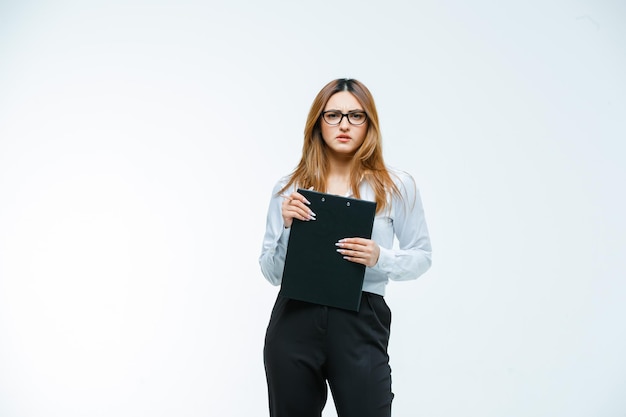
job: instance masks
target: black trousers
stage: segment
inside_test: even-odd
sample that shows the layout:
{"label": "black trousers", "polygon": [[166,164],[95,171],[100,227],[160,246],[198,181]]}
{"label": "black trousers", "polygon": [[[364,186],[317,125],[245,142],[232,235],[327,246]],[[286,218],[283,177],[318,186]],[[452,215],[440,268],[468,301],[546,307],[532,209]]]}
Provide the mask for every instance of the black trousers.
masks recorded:
{"label": "black trousers", "polygon": [[264,360],[268,387],[270,417],[320,417],[327,400],[327,382],[330,387],[337,411],[338,417],[390,417],[393,395],[391,388],[391,372],[387,350],[390,332],[391,313],[382,296],[364,292],[359,312],[355,312],[278,297],[273,309],[265,337]]}

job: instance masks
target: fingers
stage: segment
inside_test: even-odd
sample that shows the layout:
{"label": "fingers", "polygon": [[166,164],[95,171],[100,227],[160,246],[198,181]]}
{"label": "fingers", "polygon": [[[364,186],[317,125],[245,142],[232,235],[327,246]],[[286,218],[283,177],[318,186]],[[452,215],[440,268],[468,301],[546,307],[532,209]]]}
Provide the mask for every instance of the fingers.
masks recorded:
{"label": "fingers", "polygon": [[345,238],[336,243],[337,250],[343,257],[345,259],[352,262],[363,264],[370,267],[376,265],[380,252],[380,248],[373,240],[361,238]]}
{"label": "fingers", "polygon": [[289,195],[283,195],[283,198],[288,201],[294,201],[292,200],[300,201],[308,206],[310,203],[304,196],[297,192],[294,192]]}
{"label": "fingers", "polygon": [[315,213],[312,212],[308,206],[310,203],[305,197],[298,193],[295,192],[287,196],[283,196],[284,199],[282,203],[282,214],[285,225],[288,229],[291,226],[293,219],[298,219],[304,221],[315,220]]}

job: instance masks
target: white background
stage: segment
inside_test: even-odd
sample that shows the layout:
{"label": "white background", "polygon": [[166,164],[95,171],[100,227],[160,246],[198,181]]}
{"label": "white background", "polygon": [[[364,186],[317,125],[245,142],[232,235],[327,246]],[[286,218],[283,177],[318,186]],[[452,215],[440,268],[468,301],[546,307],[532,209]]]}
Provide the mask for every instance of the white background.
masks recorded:
{"label": "white background", "polygon": [[[0,2],[0,416],[7,417],[263,416],[268,414],[262,354],[264,330],[278,289],[264,281],[257,263],[271,190],[276,180],[293,169],[300,156],[303,126],[310,104],[321,87],[336,77],[361,79],[373,92],[380,112],[387,163],[412,173],[421,189],[434,249],[434,267],[416,282],[389,284],[387,299],[394,314],[391,347],[396,416],[451,417],[626,417],[626,230],[624,194],[626,143],[626,5],[620,1],[456,1],[317,2],[262,1],[4,1]],[[336,415],[330,403],[323,415]]]}

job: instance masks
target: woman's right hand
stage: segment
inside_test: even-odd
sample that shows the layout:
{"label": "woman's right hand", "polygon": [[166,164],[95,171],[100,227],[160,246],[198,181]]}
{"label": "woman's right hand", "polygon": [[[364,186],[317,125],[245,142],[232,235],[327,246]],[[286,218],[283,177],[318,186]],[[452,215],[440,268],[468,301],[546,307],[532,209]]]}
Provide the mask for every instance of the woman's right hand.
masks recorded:
{"label": "woman's right hand", "polygon": [[293,218],[298,219],[303,221],[314,220],[316,215],[309,208],[310,202],[303,196],[297,192],[294,192],[287,196],[283,196],[284,200],[282,204],[282,215],[285,228],[290,228],[293,222]]}

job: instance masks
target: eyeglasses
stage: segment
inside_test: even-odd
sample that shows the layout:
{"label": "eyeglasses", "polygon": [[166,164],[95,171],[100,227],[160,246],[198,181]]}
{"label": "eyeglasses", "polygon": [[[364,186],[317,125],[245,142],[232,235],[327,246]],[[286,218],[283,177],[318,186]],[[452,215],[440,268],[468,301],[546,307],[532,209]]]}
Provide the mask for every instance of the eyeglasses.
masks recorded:
{"label": "eyeglasses", "polygon": [[346,113],[342,113],[336,110],[330,110],[322,113],[322,117],[325,122],[330,125],[339,125],[342,121],[345,116],[349,123],[356,126],[361,125],[365,123],[367,119],[367,114],[363,111],[357,110]]}

